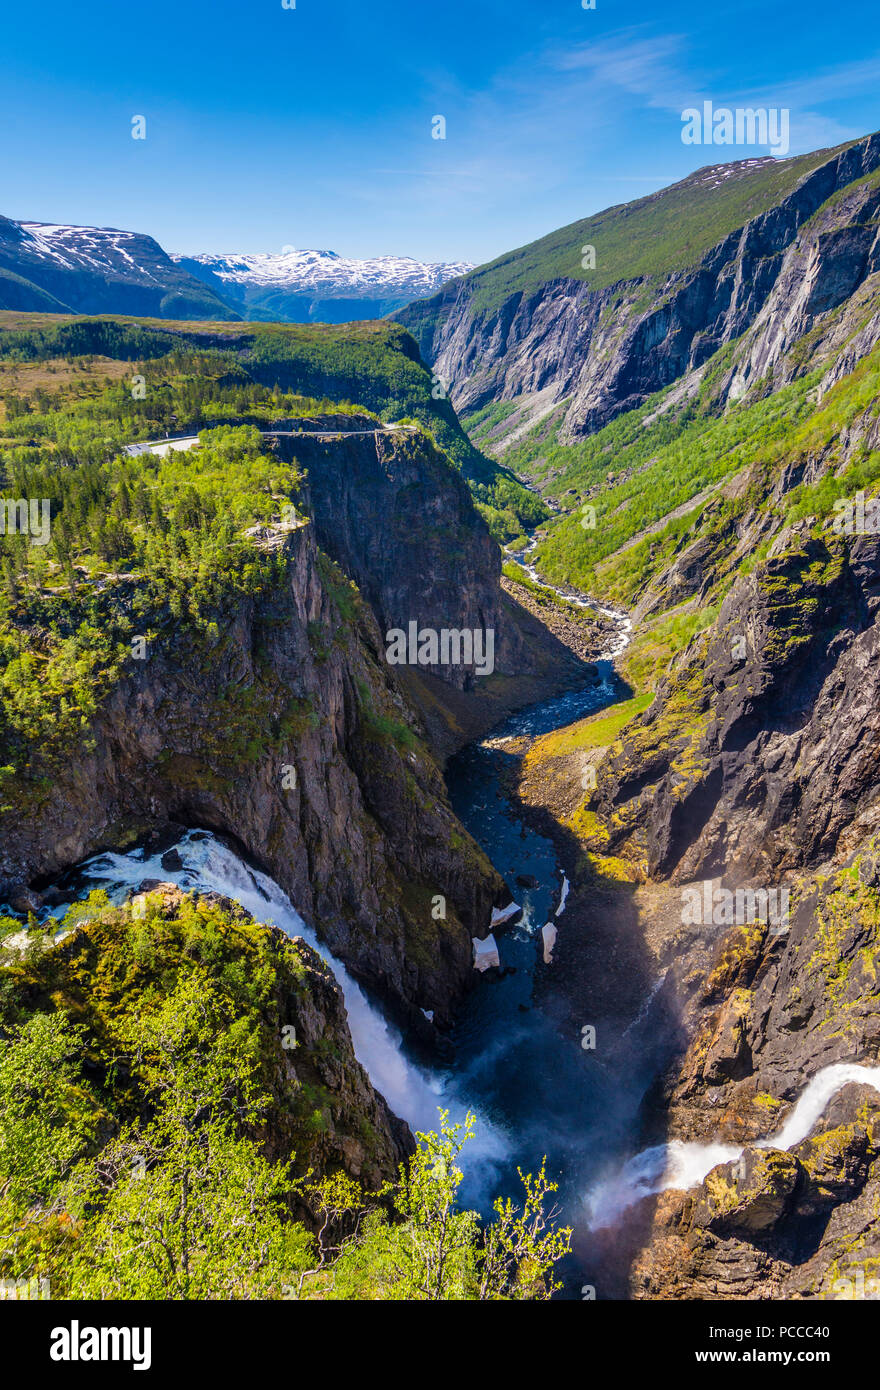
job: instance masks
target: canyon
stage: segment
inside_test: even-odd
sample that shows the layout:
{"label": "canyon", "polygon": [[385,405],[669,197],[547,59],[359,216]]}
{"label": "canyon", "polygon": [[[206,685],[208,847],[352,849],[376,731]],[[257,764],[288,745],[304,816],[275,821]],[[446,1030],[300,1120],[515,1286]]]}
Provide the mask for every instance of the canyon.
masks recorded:
{"label": "canyon", "polygon": [[[91,337],[73,356],[103,359],[83,383],[59,382],[52,408],[20,387],[21,353],[52,361],[49,343],[9,337],[16,358],[0,367],[28,401],[3,421],[22,478],[51,480],[80,409],[78,492],[53,487],[53,535],[44,560],[22,561],[6,536],[1,881],[5,920],[25,935],[102,883],[120,912],[138,894],[162,894],[157,916],[173,925],[188,892],[295,939],[304,985],[287,1007],[302,1050],[277,1064],[270,1152],[295,1144],[304,1160],[379,1185],[407,1155],[438,1102],[479,1115],[484,1138],[465,1174],[467,1198],[482,1212],[502,1166],[550,1164],[573,1240],[562,1283],[566,1297],[824,1300],[867,1285],[878,1260],[880,829],[877,663],[880,549],[869,528],[836,524],[866,514],[880,479],[880,136],[804,157],[714,165],[659,193],[552,234],[399,310],[395,325],[266,333],[222,323],[131,339],[132,328],[63,327]],[[389,660],[389,634],[492,634],[491,662],[457,661],[428,642],[424,662]],[[119,362],[144,364],[156,396],[142,407],[95,378]],[[47,964],[99,948],[89,921],[45,947]],[[296,1105],[317,1086],[327,1123],[309,1130]],[[200,436],[198,450],[149,449],[171,428]],[[35,688],[67,741],[57,749],[35,715]],[[145,662],[120,655],[134,632],[151,633]],[[430,402],[434,376],[451,381],[451,402]],[[578,266],[582,244],[596,246],[595,267]],[[114,526],[96,522],[98,488]]]}

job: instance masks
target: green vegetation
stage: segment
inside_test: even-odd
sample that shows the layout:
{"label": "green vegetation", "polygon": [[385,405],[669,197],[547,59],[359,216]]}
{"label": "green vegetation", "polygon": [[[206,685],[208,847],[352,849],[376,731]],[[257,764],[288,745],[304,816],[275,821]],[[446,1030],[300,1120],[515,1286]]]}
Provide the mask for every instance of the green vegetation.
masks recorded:
{"label": "green vegetation", "polygon": [[19,533],[0,537],[0,744],[3,765],[27,770],[35,757],[43,767],[81,746],[98,704],[136,654],[130,643],[139,636],[149,643],[166,624],[182,621],[211,641],[220,637],[216,622],[221,604],[232,596],[262,592],[280,578],[283,556],[258,550],[244,533],[248,525],[278,515],[298,490],[297,470],[276,460],[254,427],[223,426],[203,433],[201,447],[188,452],[89,459],[89,446],[74,442],[80,422],[88,442],[101,440],[102,406],[110,418],[122,398],[116,386],[87,401],[88,417],[74,409],[41,417],[40,441],[5,452],[5,495],[49,499],[52,510],[51,538],[46,546],[35,546]]}
{"label": "green vegetation", "polygon": [[[594,289],[647,277],[656,280],[694,265],[705,252],[750,220],[778,204],[804,176],[837,153],[836,149],[740,169],[721,181],[698,172],[679,183],[634,202],[613,207],[569,225],[472,271],[459,282],[471,288],[475,312],[496,312],[513,293],[531,293],[547,282],[559,278],[587,280]],[[443,313],[440,295],[408,306],[398,317],[420,338],[426,325]],[[594,245],[597,259],[594,271],[582,267],[582,246]]]}
{"label": "green vegetation", "polygon": [[550,517],[550,511],[538,495],[525,488],[512,477],[499,472],[497,479],[491,484],[475,482],[470,485],[477,509],[483,517],[490,532],[499,544],[504,544],[522,534],[524,528],[530,528]]}
{"label": "green vegetation", "polygon": [[[683,548],[700,537],[707,541],[716,583],[708,606],[715,610],[734,576],[728,561],[735,544],[738,520],[761,509],[775,528],[813,517],[818,532],[834,517],[834,502],[862,490],[871,496],[880,480],[880,452],[865,444],[843,468],[841,439],[856,426],[877,417],[880,388],[880,349],[875,349],[817,403],[815,387],[821,371],[810,372],[777,391],[732,404],[721,413],[717,398],[717,378],[730,364],[731,344],[713,358],[694,399],[664,409],[665,390],[579,444],[559,444],[555,422],[543,422],[507,456],[513,466],[525,467],[539,449],[545,490],[570,504],[569,488],[580,498],[569,513],[542,526],[535,558],[542,572],[554,580],[624,605],[633,604],[651,581],[669,568]],[[825,466],[818,481],[791,489],[780,506],[767,500],[783,467],[821,457]],[[755,567],[770,544],[768,539],[739,561],[741,571]],[[680,647],[673,632],[655,634],[673,655]],[[728,492],[724,486],[738,474],[748,477],[748,486]],[[595,527],[583,527],[585,502],[595,509]],[[674,589],[668,595],[669,608],[679,606]],[[626,659],[632,665],[636,658],[633,650]],[[634,683],[649,678],[644,670]]]}
{"label": "green vegetation", "polygon": [[[132,362],[145,379],[144,399],[134,401],[121,383],[101,442],[106,446],[168,432],[179,433],[225,422],[261,424],[290,415],[368,411],[384,421],[413,420],[427,431],[473,488],[498,534],[516,533],[546,513],[541,503],[510,474],[480,453],[463,431],[449,401],[436,393],[433,378],[420,360],[415,343],[403,327],[386,321],[331,325],[211,325],[210,331],[193,324],[177,325],[126,319],[52,319],[33,327],[20,326],[20,316],[7,315],[11,327],[0,333],[0,366],[41,362]],[[19,390],[6,396],[6,418],[20,420],[16,435],[32,436],[25,426],[55,407],[63,414],[70,408],[70,393],[49,393],[42,382],[28,405],[21,404]],[[75,429],[62,442],[78,449],[84,441]],[[61,422],[49,420],[38,433],[61,429]],[[0,370],[0,396],[7,378]]]}
{"label": "green vegetation", "polygon": [[[315,1172],[309,1161],[327,1127],[341,1122],[338,1097],[309,1083],[291,1087],[280,1040],[298,999],[308,1008],[312,973],[323,968],[305,947],[221,900],[151,895],[118,909],[100,891],[70,910],[64,925],[76,935],[56,946],[39,934],[25,954],[0,953],[0,1279],[48,1279],[52,1298],[146,1299],[365,1298],[418,1300],[547,1298],[554,1289],[553,1267],[568,1248],[568,1232],[555,1229],[544,1205],[553,1188],[543,1172],[524,1176],[524,1206],[499,1198],[489,1224],[458,1205],[459,1155],[473,1124],[451,1125],[441,1112],[439,1132],[420,1135],[418,1150],[393,1180],[368,1193],[341,1172]],[[291,1058],[307,1077],[310,1058],[298,1041]]]}
{"label": "green vegetation", "polygon": [[505,562],[502,566],[502,572],[505,578],[523,588],[540,602],[552,605],[572,619],[576,619],[580,611],[575,609],[551,588],[534,580],[522,566],[514,562]]}
{"label": "green vegetation", "polygon": [[[103,700],[136,658],[132,640],[161,641],[182,630],[211,647],[223,642],[230,601],[269,594],[281,580],[286,558],[279,548],[262,547],[249,533],[258,524],[299,517],[300,472],[295,463],[283,463],[258,433],[272,422],[344,416],[371,419],[409,417],[437,438],[455,463],[483,479],[472,483],[495,533],[504,536],[545,513],[541,502],[477,454],[463,433],[448,402],[433,400],[431,382],[408,335],[396,325],[286,326],[245,330],[236,326],[180,327],[118,319],[24,320],[6,316],[11,325],[0,333],[0,497],[46,499],[51,512],[47,544],[35,544],[23,534],[0,534],[0,784],[15,779],[20,799],[46,796],[54,761],[88,749],[92,721]],[[239,709],[246,694],[234,689],[225,700],[221,723],[243,756],[252,756],[258,709]],[[194,450],[130,456],[123,449],[129,443],[198,431],[202,442]],[[344,624],[355,619],[359,600],[353,586],[328,561],[322,574]],[[398,726],[375,730],[407,747],[408,730]]]}
{"label": "green vegetation", "polygon": [[365,682],[358,680],[357,684],[362,727],[368,734],[381,743],[392,743],[402,751],[411,751],[420,746],[419,740],[407,724],[403,720],[377,710],[374,704],[372,695]]}
{"label": "green vegetation", "polygon": [[98,355],[126,361],[161,357],[178,349],[178,339],[169,332],[154,330],[133,320],[115,319],[79,319],[38,327],[10,328],[0,334],[0,358],[11,361],[32,361],[63,357]]}
{"label": "green vegetation", "polygon": [[[672,557],[701,515],[687,504],[750,464],[764,460],[776,462],[788,451],[795,428],[810,418],[814,406],[810,393],[816,379],[812,374],[759,401],[731,405],[723,415],[714,413],[709,385],[692,401],[658,414],[665,393],[659,393],[641,408],[620,417],[581,444],[558,444],[553,433],[539,445],[548,471],[563,470],[546,489],[558,496],[571,486],[596,509],[596,526],[585,529],[583,513],[575,511],[552,526],[537,550],[537,562],[547,577],[625,603],[641,590],[651,574]],[[534,451],[536,444],[525,441],[518,449]],[[515,467],[519,452],[510,455]]]}
{"label": "green vegetation", "polygon": [[717,615],[718,605],[701,608],[689,604],[668,612],[642,624],[621,658],[621,673],[630,685],[638,691],[653,691],[674,656],[686,648],[695,635],[712,625]]}
{"label": "green vegetation", "polygon": [[494,402],[476,411],[462,416],[462,423],[471,439],[481,445],[490,442],[493,431],[516,411],[517,407],[514,402]]}
{"label": "green vegetation", "polygon": [[653,695],[648,692],[610,706],[608,710],[582,719],[564,729],[547,734],[537,740],[526,757],[526,764],[548,758],[561,757],[574,752],[603,748],[613,743],[627,724],[652,703]]}

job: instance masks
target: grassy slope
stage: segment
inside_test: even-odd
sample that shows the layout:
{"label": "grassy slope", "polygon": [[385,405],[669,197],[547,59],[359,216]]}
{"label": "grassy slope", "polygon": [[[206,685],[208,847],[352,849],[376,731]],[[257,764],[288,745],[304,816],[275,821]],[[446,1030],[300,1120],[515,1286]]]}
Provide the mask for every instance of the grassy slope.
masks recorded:
{"label": "grassy slope", "polygon": [[[710,413],[709,386],[693,403],[644,424],[662,397],[655,397],[643,408],[618,419],[580,445],[557,445],[552,432],[540,445],[549,470],[561,467],[562,473],[548,484],[547,491],[559,495],[571,486],[596,509],[596,526],[586,529],[577,510],[554,525],[551,539],[539,548],[539,565],[549,576],[627,603],[645,578],[645,562],[654,559],[662,536],[684,534],[692,522],[687,513],[666,529],[620,553],[644,528],[654,526],[714,483],[722,482],[760,455],[783,449],[793,427],[810,417],[812,377],[806,377],[763,401],[733,406],[725,416]],[[518,453],[525,456],[530,447],[526,442]],[[617,563],[602,564],[617,554]]]}
{"label": "grassy slope", "polygon": [[[772,534],[781,526],[816,516],[818,528],[834,517],[834,501],[863,490],[870,496],[880,487],[880,452],[865,446],[843,459],[841,439],[850,428],[880,415],[880,347],[876,348],[816,404],[814,384],[831,363],[762,398],[735,403],[722,414],[714,392],[736,346],[731,343],[715,356],[694,399],[658,413],[665,391],[577,445],[559,444],[554,419],[539,423],[511,453],[508,460],[528,473],[566,509],[541,530],[535,559],[541,572],[551,579],[628,607],[637,603],[649,584],[661,577],[684,549],[700,537],[710,543],[714,578],[710,592],[699,607],[655,588],[653,601],[661,608],[636,634],[621,662],[621,671],[636,691],[653,688],[670,659],[712,620],[735,574],[763,558],[769,538],[744,558],[738,549],[738,527],[765,512]],[[826,465],[817,482],[791,490],[777,507],[768,501],[775,479],[788,464],[822,457]],[[584,528],[581,508],[586,499],[595,510],[595,526]],[[730,491],[727,486],[738,475],[750,483]],[[793,351],[809,363],[799,343]]]}
{"label": "grassy slope", "polygon": [[[691,267],[706,251],[754,217],[770,209],[791,192],[800,179],[846,147],[842,146],[785,160],[741,161],[700,170],[674,185],[636,201],[616,206],[571,224],[500,257],[463,277],[460,283],[472,290],[474,311],[496,311],[513,293],[533,291],[545,282],[564,277],[586,280],[597,290],[623,280],[664,276]],[[413,304],[401,314],[401,321],[415,328],[438,313],[436,297]],[[597,262],[595,271],[582,268],[582,246],[595,246]],[[733,171],[721,181],[713,173],[718,167]]]}
{"label": "grassy slope", "polygon": [[595,715],[591,715],[567,727],[542,736],[533,746],[527,757],[536,760],[546,757],[562,757],[576,752],[603,748],[613,743],[625,725],[651,703],[652,697],[648,692],[629,699],[622,701]]}
{"label": "grassy slope", "polygon": [[[816,405],[814,388],[820,372],[810,372],[770,395],[729,405],[722,414],[716,398],[716,384],[736,348],[730,343],[711,360],[695,398],[658,413],[667,392],[659,392],[642,407],[621,417],[577,445],[558,442],[556,419],[541,421],[507,456],[512,467],[530,471],[545,494],[560,501],[567,511],[547,528],[548,538],[539,548],[538,562],[548,576],[626,603],[633,600],[651,573],[699,524],[710,498],[701,504],[693,500],[754,463],[777,469],[784,463],[832,447],[841,429],[871,406],[880,389],[880,352],[876,349]],[[585,500],[596,510],[595,528],[583,527],[580,508]],[[683,515],[669,519],[677,508]]]}

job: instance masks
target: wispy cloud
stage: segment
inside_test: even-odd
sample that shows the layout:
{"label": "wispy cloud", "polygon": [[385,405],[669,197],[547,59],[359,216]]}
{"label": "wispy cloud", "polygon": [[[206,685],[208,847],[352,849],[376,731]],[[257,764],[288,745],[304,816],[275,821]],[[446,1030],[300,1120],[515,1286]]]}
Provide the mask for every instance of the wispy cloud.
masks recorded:
{"label": "wispy cloud", "polygon": [[685,40],[679,35],[672,34],[639,38],[638,31],[628,30],[595,43],[579,45],[569,50],[557,50],[551,60],[558,71],[587,74],[597,86],[615,89],[643,98],[644,104],[652,108],[676,109],[687,94],[689,83],[685,70]]}
{"label": "wispy cloud", "polygon": [[[447,116],[448,140],[431,141],[426,117],[422,131],[395,150],[399,159],[366,169],[345,183],[346,195],[366,208],[391,198],[397,207],[443,225],[466,224],[470,216],[496,219],[498,252],[525,239],[522,226],[536,234],[605,206],[611,185],[630,184],[633,197],[677,180],[687,172],[680,136],[680,112],[707,99],[724,106],[788,107],[791,111],[791,153],[837,144],[862,133],[843,122],[833,109],[847,94],[880,89],[880,55],[829,68],[814,78],[791,78],[761,87],[740,85],[720,64],[713,72],[695,65],[688,36],[678,33],[655,34],[645,26],[624,29],[587,43],[550,44],[495,72],[480,90],[467,89],[454,75],[440,70],[423,73],[425,110]],[[719,158],[736,157],[741,151],[719,151]]]}

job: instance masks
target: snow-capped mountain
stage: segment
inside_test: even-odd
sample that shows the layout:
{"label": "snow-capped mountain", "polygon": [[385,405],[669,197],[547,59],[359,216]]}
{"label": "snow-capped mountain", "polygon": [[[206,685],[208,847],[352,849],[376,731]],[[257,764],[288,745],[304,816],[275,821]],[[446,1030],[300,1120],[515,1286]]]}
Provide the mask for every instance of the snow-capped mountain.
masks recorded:
{"label": "snow-capped mountain", "polygon": [[131,314],[184,319],[235,319],[240,316],[215,291],[172,260],[151,236],[113,228],[80,227],[67,224],[20,222],[0,217],[0,308],[30,311]]}
{"label": "snow-capped mountain", "polygon": [[332,251],[285,249],[278,253],[233,253],[218,255],[172,256],[177,263],[249,315],[298,321],[317,320],[331,321],[380,316],[415,299],[431,295],[445,282],[474,268],[468,262],[426,263],[407,257],[386,255],[367,259],[344,257]]}
{"label": "snow-capped mountain", "polygon": [[0,219],[0,309],[31,311],[146,315],[169,319],[235,320],[243,317],[265,321],[341,321],[379,317],[436,291],[443,283],[472,269],[469,263],[425,263],[409,257],[383,256],[363,260],[343,257],[331,251],[284,249],[280,254],[170,255],[149,235],[118,229]]}
{"label": "snow-capped mountain", "polygon": [[305,289],[327,293],[368,290],[372,292],[409,294],[411,298],[430,295],[446,281],[466,273],[474,267],[468,262],[424,263],[412,258],[388,255],[365,259],[346,258],[332,251],[286,249],[280,253],[237,253],[213,256],[205,254],[187,258],[172,253],[172,259],[180,263],[194,261],[210,270],[220,279],[235,285]]}

